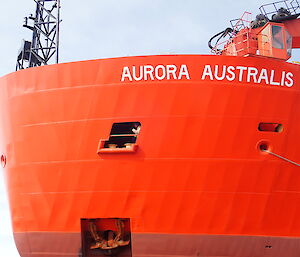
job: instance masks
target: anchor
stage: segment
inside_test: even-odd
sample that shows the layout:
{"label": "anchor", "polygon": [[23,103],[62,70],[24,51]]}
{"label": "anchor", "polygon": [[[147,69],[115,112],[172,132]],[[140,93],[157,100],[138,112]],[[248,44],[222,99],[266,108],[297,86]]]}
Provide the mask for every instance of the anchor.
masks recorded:
{"label": "anchor", "polygon": [[108,231],[107,236],[105,239],[103,235],[102,237],[97,231],[97,228],[95,222],[91,220],[89,222],[89,230],[95,242],[90,247],[90,249],[98,249],[107,250],[116,248],[129,245],[130,241],[131,240],[124,240],[124,222],[120,219],[116,219],[115,223],[116,225],[117,231],[115,232],[111,230]]}

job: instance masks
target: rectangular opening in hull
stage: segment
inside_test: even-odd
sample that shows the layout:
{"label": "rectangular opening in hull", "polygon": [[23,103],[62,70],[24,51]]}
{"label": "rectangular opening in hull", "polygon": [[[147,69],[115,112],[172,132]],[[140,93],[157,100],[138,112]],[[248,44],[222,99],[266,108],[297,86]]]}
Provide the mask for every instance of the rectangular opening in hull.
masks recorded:
{"label": "rectangular opening in hull", "polygon": [[141,128],[141,123],[139,122],[123,122],[121,123],[114,123],[112,126],[109,138],[108,140],[100,140],[100,142],[98,148],[98,154],[101,153],[134,152],[136,151],[137,147],[136,141]]}
{"label": "rectangular opening in hull", "polygon": [[283,128],[282,124],[278,123],[267,123],[261,122],[260,124],[259,122],[258,130],[261,131],[271,132],[275,132],[279,133],[282,132]]}

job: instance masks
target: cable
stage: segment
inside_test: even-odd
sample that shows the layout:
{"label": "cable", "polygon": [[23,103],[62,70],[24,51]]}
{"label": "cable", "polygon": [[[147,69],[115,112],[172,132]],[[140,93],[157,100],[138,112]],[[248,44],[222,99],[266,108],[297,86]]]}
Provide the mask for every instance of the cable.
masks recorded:
{"label": "cable", "polygon": [[[208,42],[208,44],[209,48],[214,49],[221,38],[227,36],[228,34],[233,32],[232,28],[226,28],[226,29],[218,33],[211,38]],[[216,42],[214,48],[211,44],[213,39],[217,37],[218,37],[219,35],[219,37]],[[218,51],[220,51],[220,49],[215,49]]]}
{"label": "cable", "polygon": [[276,157],[288,162],[297,166],[300,167],[300,164],[290,160],[284,157],[279,155],[267,150],[263,149],[261,150],[264,152],[266,152]]}

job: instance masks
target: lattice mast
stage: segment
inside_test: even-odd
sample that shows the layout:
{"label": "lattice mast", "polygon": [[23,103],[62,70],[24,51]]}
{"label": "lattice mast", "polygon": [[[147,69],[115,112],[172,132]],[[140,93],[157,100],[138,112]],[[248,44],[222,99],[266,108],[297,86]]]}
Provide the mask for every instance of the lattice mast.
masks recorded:
{"label": "lattice mast", "polygon": [[28,41],[24,40],[21,48],[18,55],[17,61],[16,70],[45,65],[49,64],[50,60],[55,58],[55,62],[58,63],[59,55],[59,38],[60,16],[60,0],[34,0],[36,4],[36,10],[35,15],[30,15],[29,17],[25,17],[25,21],[23,26],[31,30],[32,32],[32,41]]}

